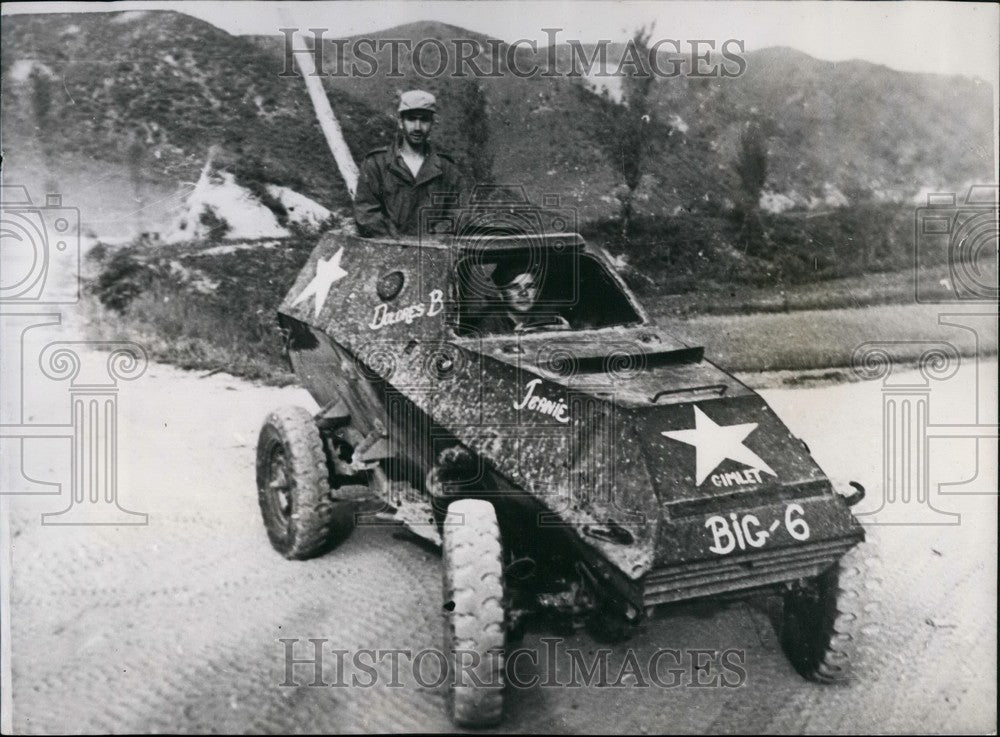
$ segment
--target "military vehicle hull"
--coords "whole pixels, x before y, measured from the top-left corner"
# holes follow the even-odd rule
[[[819,621],[840,581],[844,558],[865,536],[849,509],[864,491],[835,489],[802,442],[792,434],[759,395],[705,358],[701,348],[685,345],[654,325],[611,267],[607,255],[570,233],[530,239],[513,237],[425,242],[381,242],[335,235],[322,240],[279,310],[293,370],[322,408],[314,418],[331,508],[347,509],[354,523],[402,522],[421,537],[444,544],[449,571],[450,519],[458,499],[489,503],[469,510],[490,538],[495,513],[506,607],[502,627],[515,632],[532,614],[547,614],[565,623],[598,622],[606,633],[624,634],[657,606],[705,596],[782,593],[790,618],[800,623],[784,641],[806,676],[837,680],[845,670],[838,650],[826,664],[840,630]],[[500,334],[479,333],[463,300],[483,262],[531,258],[576,280],[552,290],[551,308],[569,315],[569,330]],[[262,499],[289,476],[258,456],[258,478]],[[585,304],[596,299],[617,316],[606,325]],[[463,704],[490,722],[497,710]],[[275,439],[262,452],[268,457],[286,448]],[[324,516],[324,530],[338,527]]]

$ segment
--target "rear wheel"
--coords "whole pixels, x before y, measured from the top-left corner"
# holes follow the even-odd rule
[[[328,467],[321,436],[313,418],[308,411],[300,407],[283,407],[269,414],[261,429],[258,442],[256,466],[259,504],[270,542],[275,549],[288,559],[306,559],[323,553],[344,538],[350,531],[353,521],[353,506],[348,502],[331,499]]]
[[[859,594],[865,569],[862,546],[857,545],[842,557],[836,564],[801,589],[785,594],[781,630],[781,641],[786,654],[797,671],[806,678],[823,683],[835,683],[850,680],[853,662],[858,649],[863,607]]]
[[[483,727],[495,725],[501,721],[503,708],[506,608],[500,531],[493,505],[484,500],[464,499],[453,502],[448,508],[443,531],[445,645],[452,668],[449,697],[451,715],[456,724],[463,727]]]

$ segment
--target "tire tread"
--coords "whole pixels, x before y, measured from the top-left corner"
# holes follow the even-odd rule
[[[506,629],[506,619],[500,531],[493,506],[483,500],[466,499],[454,502],[449,506],[444,535],[444,596],[453,606],[445,615],[446,648],[451,652],[456,650],[476,652],[482,656],[495,650],[502,654],[498,657],[482,657],[478,666],[472,670],[483,685],[462,685],[452,682],[449,698],[453,721],[461,727],[486,727],[498,724],[502,718],[504,682],[503,663]]]
[[[318,556],[343,539],[352,527],[353,509],[349,503],[337,502],[330,498],[327,461],[319,431],[311,414],[300,406],[286,406],[275,410],[268,415],[262,427],[258,443],[257,464],[258,498],[268,535],[273,547],[288,559],[302,560]],[[287,463],[287,469],[293,489],[291,521],[286,532],[280,520],[273,519],[265,486],[270,450],[277,441],[283,445]]]

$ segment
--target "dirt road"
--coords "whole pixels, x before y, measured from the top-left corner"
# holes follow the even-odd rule
[[[359,528],[339,549],[315,561],[288,563],[270,549],[259,518],[254,481],[254,448],[260,420],[275,404],[315,405],[303,390],[264,388],[222,375],[207,377],[153,364],[143,377],[120,390],[120,500],[123,507],[148,514],[148,525],[135,527],[60,527],[40,525],[40,515],[66,507],[66,495],[3,497],[11,551],[10,626],[13,680],[12,727],[18,732],[268,732],[449,731],[442,688],[433,686],[433,661],[421,684],[405,665],[394,688],[389,658],[376,665],[379,683],[372,687],[312,686],[313,666],[294,666],[296,686],[285,686],[285,639],[298,640],[293,655],[303,660],[313,654],[307,638],[322,639],[325,682],[337,681],[334,650],[422,649],[440,646],[440,560],[433,552],[397,537],[387,528]],[[881,526],[868,554],[873,572],[868,638],[853,686],[828,688],[803,681],[782,656],[765,611],[743,603],[720,608],[680,607],[651,622],[629,645],[643,664],[660,647],[681,651],[672,688],[624,677],[620,687],[537,687],[510,691],[505,731],[616,732],[986,732],[996,729],[996,488],[995,441],[985,441],[977,463],[974,440],[943,440],[931,445],[933,480],[971,482],[932,496],[935,507],[962,515],[945,526]],[[764,395],[831,474],[857,478],[871,490],[863,512],[880,504],[882,386],[876,381],[822,387],[767,390]],[[973,363],[967,362],[956,376],[932,389],[931,422],[947,423],[979,421],[996,423],[996,393],[973,396]],[[24,462],[34,478],[68,479],[68,458],[59,441],[38,441]],[[741,651],[746,675],[723,686],[716,665],[699,669],[693,649]],[[559,642],[559,658],[575,647],[586,658],[599,657],[598,644],[582,632]],[[66,413],[66,394],[53,389],[38,415]],[[996,359],[979,364],[979,387],[996,387]],[[531,631],[521,646],[546,651],[548,633]],[[610,660],[610,681],[621,668],[626,649],[620,646]],[[892,506],[861,519],[891,521]],[[531,676],[533,667],[525,658],[521,674]]]

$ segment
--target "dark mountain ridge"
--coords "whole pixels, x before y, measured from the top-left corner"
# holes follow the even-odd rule
[[[273,183],[290,187],[333,209],[349,204],[300,77],[279,77],[284,61],[284,37],[237,37],[189,16],[169,11],[4,16],[2,35],[2,140],[8,177],[43,169],[51,181],[68,182],[68,172],[113,172],[142,206],[196,178],[211,150],[217,165],[232,170],[243,183]],[[707,201],[725,209],[734,200],[737,183],[733,169],[741,129],[749,122],[759,123],[768,134],[769,174],[765,188],[781,206],[817,207],[884,198],[909,199],[925,188],[954,188],[994,178],[992,143],[994,101],[989,84],[966,77],[907,73],[864,62],[825,63],[788,47],[746,53],[746,73],[737,78],[680,76],[656,81],[651,102],[657,135],[636,204],[640,214],[659,215],[702,207]],[[496,181],[525,186],[532,197],[555,193],[585,221],[614,215],[622,177],[610,155],[603,116],[613,97],[594,87],[596,79],[561,77],[424,78],[404,62],[401,77],[326,77],[323,81],[356,159],[392,138],[396,94],[417,85],[439,95],[441,114],[435,140],[464,160],[474,155],[482,140],[471,135],[467,104],[474,86],[484,98]],[[474,39],[485,45],[487,36],[444,24],[423,21],[363,36],[375,39]],[[549,50],[517,49],[518,65],[542,64]],[[609,67],[621,58],[623,43],[608,46]],[[389,50],[374,54],[387,69]],[[565,59],[569,47],[559,46],[555,53]]]

